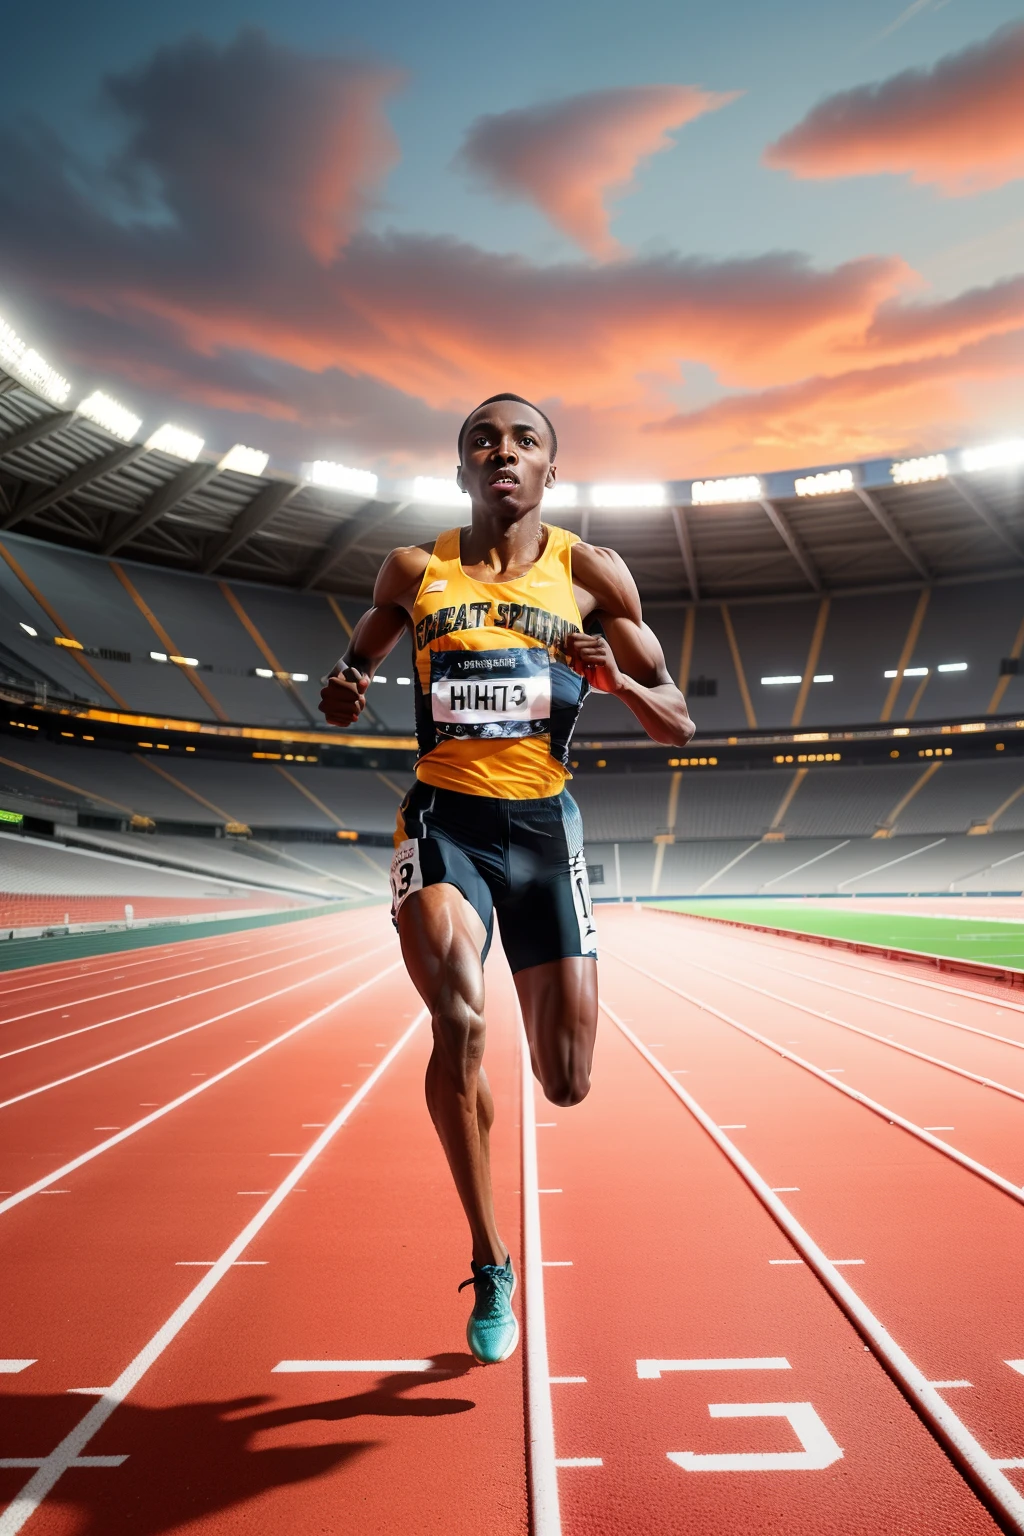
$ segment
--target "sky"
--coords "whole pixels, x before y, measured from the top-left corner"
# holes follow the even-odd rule
[[[920,453],[1020,432],[1024,347],[1024,20],[1020,0],[865,0],[860,3],[662,0],[525,1],[504,10],[458,3],[214,0],[58,2],[56,7],[7,9],[0,123],[0,315],[73,381],[73,399],[102,387],[154,426],[170,418],[221,450],[238,441],[265,449],[283,472],[320,457],[393,475],[452,472],[458,422],[482,397],[507,389],[537,400],[557,422],[564,480],[688,478]]]

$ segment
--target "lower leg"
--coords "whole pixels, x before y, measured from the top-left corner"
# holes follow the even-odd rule
[[[487,1080],[482,1068],[467,1073],[463,1081],[456,1081],[448,1067],[443,1049],[436,1040],[426,1073],[426,1094],[429,1111],[443,1148],[471,1230],[474,1262],[478,1264],[503,1264],[509,1253],[496,1229],[490,1171],[489,1135],[494,1116],[493,1101]]]

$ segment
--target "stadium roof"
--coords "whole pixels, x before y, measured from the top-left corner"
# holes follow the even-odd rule
[[[268,472],[264,455],[238,447],[217,456],[167,427],[139,441],[137,419],[96,395],[71,410],[66,380],[36,375],[7,348],[0,374],[0,527],[101,555],[114,555],[182,570],[367,597],[382,556],[397,544],[423,542],[462,516],[454,483],[432,480],[376,486],[374,477],[336,465],[308,466],[304,477]],[[684,481],[648,486],[575,486],[575,505],[552,508],[551,520],[618,550],[632,569],[645,601],[719,600],[801,595],[1024,573],[1024,441],[894,463],[889,459],[707,481]]]

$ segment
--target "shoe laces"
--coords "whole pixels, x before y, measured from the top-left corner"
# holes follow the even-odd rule
[[[461,1283],[458,1288],[459,1292],[467,1286],[471,1285],[475,1287],[476,1304],[473,1311],[481,1314],[496,1314],[501,1311],[505,1299],[500,1281],[508,1279],[508,1270],[505,1264],[499,1265],[486,1264],[478,1266],[474,1264],[472,1276]]]

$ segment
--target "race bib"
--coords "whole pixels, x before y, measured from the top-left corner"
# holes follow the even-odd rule
[[[419,840],[409,839],[399,845],[394,854],[390,870],[390,880],[392,895],[392,917],[396,918],[401,907],[408,896],[424,888],[419,853]]]
[[[483,652],[437,651],[431,653],[432,716],[438,736],[482,739],[526,736],[545,733],[550,729],[551,703],[551,673],[547,649],[537,647]]]

